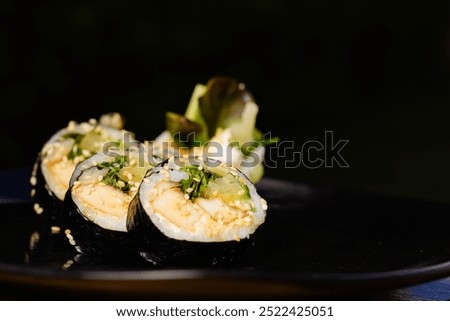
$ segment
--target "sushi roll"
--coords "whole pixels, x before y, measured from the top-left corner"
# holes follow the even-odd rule
[[[64,222],[64,232],[71,245],[75,246],[77,251],[84,254],[109,254],[129,251],[129,243],[126,226],[126,219],[129,205],[135,194],[147,170],[152,166],[148,159],[146,151],[133,148],[125,149],[116,149],[107,153],[101,152],[78,164],[70,180],[69,188],[64,201],[66,216]]]
[[[142,257],[153,264],[186,264],[190,265],[205,264],[226,264],[243,250],[247,249],[252,242],[250,237],[265,220],[267,204],[258,194],[254,186],[247,177],[238,170],[220,161],[199,157],[180,158],[172,157],[148,172],[130,205],[127,220],[127,229]]]
[[[69,186],[69,181],[75,169],[76,165],[92,155],[100,151],[105,143],[120,144],[124,139],[125,133],[132,134],[122,130],[123,122],[122,118],[117,112],[101,116],[99,123],[94,118],[87,122],[77,123],[73,121],[69,122],[68,126],[55,133],[43,147],[39,154],[36,162],[33,168],[32,176],[30,180],[32,187],[31,195],[35,201],[34,208],[35,212],[48,220],[51,224],[59,224],[61,219],[61,206]]]

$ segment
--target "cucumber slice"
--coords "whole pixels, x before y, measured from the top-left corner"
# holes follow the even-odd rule
[[[240,119],[235,121],[229,125],[232,135],[232,139],[240,143],[241,145],[250,142],[254,140],[254,132],[256,121],[256,119],[259,109],[257,105],[251,101],[246,103]]]
[[[262,163],[259,164],[253,168],[252,168],[248,174],[248,176],[249,180],[255,183],[261,180],[264,174],[264,167]]]
[[[189,103],[187,109],[185,113],[185,117],[192,121],[194,121],[203,125],[206,126],[206,124],[205,124],[202,116],[199,107],[198,99],[205,93],[206,88],[207,87],[201,84],[197,84],[195,87],[193,92]]]
[[[104,139],[100,133],[94,130],[90,132],[89,132],[85,135],[84,136],[79,145],[79,148],[86,150],[87,150],[93,153],[99,150],[99,146],[104,142]]]
[[[132,181],[137,183],[141,182],[147,171],[151,166],[149,164],[145,164],[145,166],[135,166],[125,167],[120,170],[118,174],[119,178],[126,182]]]
[[[238,178],[229,173],[223,177],[217,178],[209,183],[205,191],[205,197],[208,198],[219,197],[227,202],[239,200],[245,200],[250,199],[249,192],[247,187],[239,182]]]

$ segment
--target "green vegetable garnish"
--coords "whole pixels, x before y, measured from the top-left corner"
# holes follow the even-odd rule
[[[208,81],[204,94],[198,99],[200,112],[208,127],[208,133],[210,137],[214,136],[218,127],[224,128],[228,127],[236,120],[240,120],[245,108],[246,104],[254,101],[252,96],[249,91],[246,90],[243,84],[234,79],[226,77],[214,77]]]
[[[266,139],[256,127],[256,119],[259,109],[250,92],[246,89],[244,84],[232,78],[226,77],[212,77],[205,86],[197,83],[184,116],[170,112],[166,114],[166,121],[167,129],[178,146],[191,148],[207,144],[215,136],[220,138],[220,130],[228,130],[230,134],[229,144],[240,149],[244,157],[251,156],[252,151],[259,147],[275,143],[280,139],[278,137]],[[260,166],[254,169],[255,173],[253,175],[253,169],[247,174],[252,177],[252,182],[257,182],[262,176],[264,168]]]
[[[265,140],[261,132],[255,128],[256,118],[258,112],[258,108],[254,101],[253,97],[243,84],[232,78],[224,77],[212,77],[205,86],[200,84],[196,85],[187,109],[184,116],[170,112],[166,113],[166,127],[174,139],[180,146],[189,148],[202,145],[208,142],[212,137],[216,135],[219,128],[230,128],[232,135],[231,139],[233,143],[237,143],[241,148],[245,156],[248,156],[252,150],[261,145],[271,144],[277,142],[279,138],[273,138],[269,140]]]
[[[189,195],[190,200],[200,197],[211,198],[219,196],[221,198],[226,202],[239,200],[244,202],[246,201],[250,201],[250,193],[248,187],[242,182],[241,182],[239,177],[229,173],[225,173],[224,175],[220,175],[211,171],[200,169],[198,165],[192,165],[181,169],[189,175],[188,179],[181,180],[180,187],[182,192]]]
[[[94,129],[84,134],[72,132],[66,134],[61,137],[64,139],[73,139],[74,141],[70,150],[67,156],[69,160],[73,160],[77,157],[81,157],[84,159],[99,151],[100,146],[110,138],[103,132],[96,129],[99,127],[95,127]],[[111,141],[111,143],[117,147],[119,147],[121,143],[120,141]],[[88,154],[85,154],[87,150]]]
[[[73,160],[77,157],[82,155],[82,148],[80,148],[80,144],[83,139],[85,135],[84,134],[76,133],[68,133],[62,136],[63,139],[73,139],[74,141],[70,150],[67,156],[69,160]]]
[[[228,202],[232,202],[237,200],[244,201],[250,201],[250,193],[248,187],[242,182],[241,182],[239,177],[234,175],[231,173],[227,173],[226,175],[217,178],[209,183],[205,192],[204,197],[209,198],[219,195],[224,201]]]
[[[133,185],[129,184],[128,181],[124,180],[120,177],[120,172],[127,164],[127,158],[124,156],[117,156],[114,161],[108,162],[103,162],[97,165],[97,168],[100,169],[107,168],[108,172],[104,176],[102,181],[106,184],[110,185],[123,191],[128,193]]]
[[[192,165],[181,169],[187,173],[190,176],[186,179],[181,180],[181,191],[186,194],[188,194],[190,199],[194,199],[198,197],[202,197],[210,181],[214,180],[218,176],[210,171],[204,171],[200,169],[198,165]]]
[[[203,129],[200,124],[190,120],[184,116],[171,112],[166,112],[166,125],[174,140],[179,146],[191,148],[190,147],[202,146],[200,145],[204,143],[203,138]]]
[[[198,84],[195,88],[184,116],[173,113],[166,113],[166,122],[167,128],[176,142],[178,143],[175,134],[184,138],[190,136],[196,140],[183,139],[183,147],[192,147],[199,146],[208,142],[216,133],[218,128],[232,128],[234,139],[240,143],[247,141],[253,140],[253,132],[256,119],[257,109],[256,104],[253,111],[245,113],[246,104],[253,101],[251,94],[245,88],[243,84],[234,79],[226,77],[214,77],[208,81],[206,86]],[[247,134],[242,135],[243,131]]]

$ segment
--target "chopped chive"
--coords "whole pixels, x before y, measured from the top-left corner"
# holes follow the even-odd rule
[[[125,167],[127,160],[126,156],[117,156],[113,161],[109,162],[103,162],[97,165],[97,168],[100,169],[107,168],[108,172],[103,176],[102,182],[112,186],[125,192],[129,192],[132,186],[131,184],[124,180],[119,177],[119,173],[121,169]]]

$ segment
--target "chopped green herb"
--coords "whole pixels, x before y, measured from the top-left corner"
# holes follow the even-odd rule
[[[189,176],[188,178],[181,181],[181,191],[189,195],[190,199],[194,199],[198,197],[202,197],[204,192],[210,181],[214,180],[219,176],[209,171],[205,171],[200,169],[198,165],[192,165],[181,169],[186,172]]]
[[[80,144],[83,139],[85,135],[84,134],[76,133],[68,133],[62,136],[63,139],[73,139],[74,141],[70,150],[67,156],[69,160],[73,160],[77,157],[82,155],[82,149],[80,148]]]
[[[225,174],[224,176],[213,173],[208,170],[201,170],[198,165],[192,165],[181,169],[184,171],[190,176],[180,182],[180,188],[183,193],[188,194],[190,199],[194,199],[200,197],[210,198],[219,195],[225,201],[233,201],[238,200],[246,202],[251,200],[249,188],[236,176],[230,173]]]
[[[100,169],[107,168],[108,172],[104,176],[102,181],[107,184],[126,192],[130,191],[132,186],[126,181],[120,178],[119,174],[122,168],[125,168],[127,160],[125,156],[117,156],[113,161],[109,162],[103,162],[97,165],[97,168]]]

